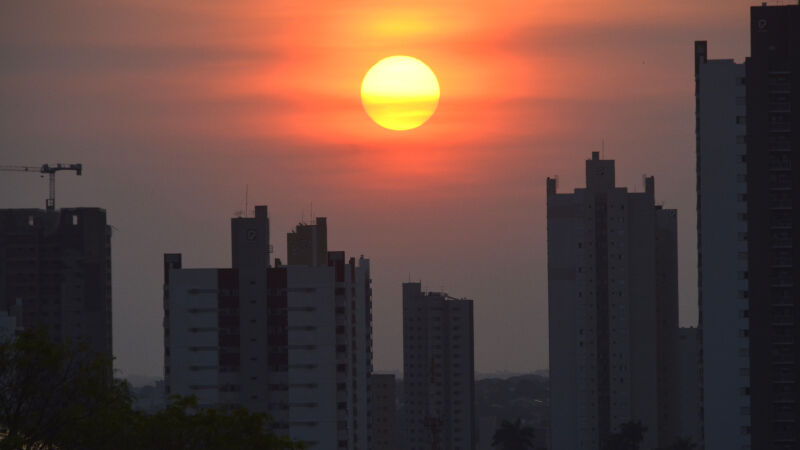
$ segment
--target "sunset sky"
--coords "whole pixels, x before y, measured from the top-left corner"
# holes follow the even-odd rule
[[[693,40],[708,39],[710,57],[743,59],[748,53],[748,0],[421,1],[199,1],[195,0],[39,1],[5,1],[0,16],[0,164],[84,163],[84,175],[58,174],[57,207],[96,206],[106,208],[112,226],[115,366],[125,374],[162,375],[163,368],[162,253],[183,252],[185,268],[230,265],[230,217],[244,208],[246,185],[250,204],[268,204],[275,255],[285,259],[285,233],[310,214],[328,217],[329,248],[372,259],[375,370],[399,370],[402,366],[401,282],[421,279],[424,288],[475,299],[476,371],[529,371],[547,367],[547,301],[545,177],[558,175],[560,192],[583,186],[584,160],[604,145],[604,157],[616,159],[618,184],[642,191],[642,174],[655,175],[656,200],[679,212],[681,322],[696,324],[695,182]],[[380,59],[397,54],[418,57],[435,72],[442,92],[436,113],[421,128],[399,132],[380,128],[363,111],[359,88],[365,72]],[[0,173],[0,208],[44,207],[48,183],[32,174]]]

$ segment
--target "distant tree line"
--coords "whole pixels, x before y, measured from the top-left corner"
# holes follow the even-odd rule
[[[520,418],[513,422],[504,420],[493,436],[492,446],[500,450],[530,450],[534,448],[534,441],[535,433],[533,428],[522,423]],[[601,446],[601,450],[639,450],[647,429],[640,421],[631,421],[621,425],[618,431],[609,435]],[[655,450],[693,450],[697,448],[691,440],[679,438],[670,446]]]
[[[277,436],[269,430],[270,421],[267,415],[251,413],[244,409],[199,408],[194,397],[172,397],[164,410],[151,414],[134,410],[131,390],[127,382],[113,378],[112,359],[88,354],[86,350],[67,343],[60,344],[52,343],[44,331],[24,331],[14,339],[0,343],[0,450],[22,449],[39,450],[218,450],[289,450],[306,448],[301,444]]]
[[[620,425],[619,431],[610,434],[601,448],[604,450],[639,450],[648,428],[639,421],[630,421]],[[691,440],[683,438],[678,438],[674,443],[666,447],[655,449],[656,450],[693,450],[698,447]]]

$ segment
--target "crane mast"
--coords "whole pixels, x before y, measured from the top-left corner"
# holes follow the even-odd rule
[[[0,165],[0,171],[8,171],[25,172],[47,174],[49,178],[49,195],[46,201],[46,209],[52,212],[55,208],[55,176],[58,171],[75,171],[79,177],[82,173],[82,164],[61,164],[59,163],[54,165],[44,164],[40,166],[26,166],[4,165]]]

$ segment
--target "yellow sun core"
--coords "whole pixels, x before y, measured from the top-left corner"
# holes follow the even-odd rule
[[[440,93],[438,81],[432,70],[420,60],[409,56],[391,56],[378,61],[365,75],[361,87],[361,99],[365,110],[371,119],[384,128],[401,131],[419,127],[431,117],[437,108]]]

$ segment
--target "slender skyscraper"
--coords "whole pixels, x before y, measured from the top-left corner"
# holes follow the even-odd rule
[[[420,283],[403,283],[404,398],[404,438],[407,450],[473,450],[477,443],[475,428],[473,308],[472,300],[453,298],[443,293],[422,291]]]
[[[746,174],[745,66],[730,59],[708,59],[707,42],[695,42],[697,197],[697,215],[699,338],[701,345],[701,408],[695,418],[703,423],[706,450],[744,449],[750,444],[749,352],[747,231]]]
[[[181,254],[168,254],[164,256],[165,356],[166,387],[168,394],[196,395],[201,405],[246,406],[250,411],[267,412],[273,417],[275,433],[305,442],[310,448],[327,449],[370,450],[368,383],[372,369],[371,288],[369,261],[363,257],[346,259],[343,251],[328,252],[324,217],[312,225],[300,224],[288,236],[289,266],[276,259],[274,268],[270,266],[269,224],[266,206],[256,206],[255,217],[235,218],[231,220],[233,265],[231,269],[186,269],[181,267]]]
[[[800,233],[794,227],[800,220],[800,196],[794,195],[794,185],[800,178],[800,53],[800,5],[751,7],[751,56],[746,62],[747,106],[747,177],[748,297],[750,301],[749,317],[752,442],[751,449],[800,449],[800,292],[798,288],[800,267]]]
[[[56,210],[26,209],[0,209],[0,310],[15,317],[16,327],[28,329],[44,327],[53,340],[87,344],[89,350],[110,358],[112,354],[111,228],[106,222],[106,211],[99,208],[64,208]]]
[[[677,336],[677,241],[676,211],[663,209],[654,203],[654,181],[652,177],[645,178],[645,192],[633,193],[615,185],[614,160],[600,160],[598,151],[586,163],[586,187],[567,194],[556,193],[556,179],[547,179],[548,264],[552,446],[554,450],[598,450],[623,423],[640,422],[647,428],[641,448],[667,447],[677,438],[679,405],[677,390],[676,340]]]

